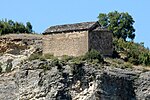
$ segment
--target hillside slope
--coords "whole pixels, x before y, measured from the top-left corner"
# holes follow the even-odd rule
[[[4,47],[4,49],[0,51],[0,100],[60,100],[150,100],[150,70],[147,70],[143,67],[139,68],[132,67],[132,64],[130,64],[121,59],[117,59],[107,58],[104,59],[104,63],[98,62],[97,59],[90,61],[86,60],[84,61],[80,61],[76,58],[72,58],[58,59],[49,55],[49,58],[45,59],[43,56],[39,56],[41,53],[41,38],[32,38],[35,36],[25,37],[25,35],[23,41],[18,38],[11,38],[6,41],[3,37],[0,42],[2,47]]]

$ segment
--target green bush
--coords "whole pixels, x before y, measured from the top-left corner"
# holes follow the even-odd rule
[[[57,59],[52,59],[51,65],[54,66],[60,65],[59,64],[59,59],[55,58]]]
[[[143,53],[143,51],[139,56],[139,63],[140,63],[147,66],[148,65],[150,65],[150,53],[146,52]]]
[[[71,62],[74,64],[81,64],[83,62],[82,57],[75,57],[71,59]]]
[[[6,72],[11,72],[12,68],[12,63],[8,63],[6,67]]]
[[[91,50],[84,55],[82,56],[76,57],[64,56],[62,60],[65,61],[70,61],[74,64],[80,64],[85,62],[89,62],[93,64],[102,63],[104,62],[103,58],[100,53],[100,52],[97,51],[92,49],[93,50]]]
[[[38,58],[42,61],[45,61],[47,59],[43,56],[41,56]]]
[[[127,57],[127,61],[135,65],[140,65],[138,64],[147,65],[145,66],[150,65],[150,53],[149,49],[144,47],[144,43],[135,43],[132,41],[125,41],[122,39],[115,39],[113,40],[114,46],[116,51],[120,52],[120,51],[124,53]]]
[[[29,60],[33,60],[40,59],[44,59],[42,55],[37,53],[35,53],[31,55],[30,56],[28,59]]]
[[[51,54],[47,53],[49,54],[44,54],[44,58],[47,59],[54,59],[54,55],[52,54]]]
[[[56,65],[57,67],[57,69],[60,70],[62,69],[63,64],[58,58],[54,58],[53,60],[52,58],[51,66],[55,67]]]
[[[76,57],[65,55],[64,54],[61,58],[62,61],[67,62],[70,60],[74,59]]]
[[[55,57],[51,54],[45,54],[43,55],[38,53],[34,53],[27,59],[30,60],[34,60],[38,59],[42,60],[51,59],[56,59],[56,57]]]
[[[139,65],[140,64],[138,60],[138,59],[131,57],[129,59],[128,57],[128,62],[129,62],[135,65]]]
[[[93,49],[91,50],[84,55],[83,58],[84,59],[90,61],[92,61],[96,59],[100,62],[99,63],[104,61],[102,56],[101,56],[100,52],[97,51]]]
[[[134,66],[130,63],[125,63],[124,66],[124,68],[132,68]]]
[[[113,59],[112,62],[118,64],[124,64],[124,61],[120,59]]]

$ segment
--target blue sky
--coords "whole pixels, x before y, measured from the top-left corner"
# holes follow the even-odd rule
[[[146,47],[150,47],[150,38],[149,40],[150,34],[149,28],[150,26],[150,0],[1,0],[0,5],[1,3],[0,8],[1,12],[0,15],[0,19],[4,18],[11,19],[15,21],[22,22],[24,23],[28,21],[32,22],[33,28],[36,32],[41,33],[48,27],[52,25],[64,24],[71,23],[81,22],[92,21],[96,21],[99,14],[100,13],[108,13],[112,11],[127,12],[132,16],[135,21],[134,28],[135,26],[136,32],[135,31],[136,36],[135,41],[138,42],[144,42]]]

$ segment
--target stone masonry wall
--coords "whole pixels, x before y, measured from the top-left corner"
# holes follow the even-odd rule
[[[94,49],[100,51],[103,55],[110,56],[111,56],[113,51],[112,42],[112,33],[108,31],[91,31],[93,32],[89,32],[89,49]]]
[[[64,55],[75,56],[79,56],[85,54],[88,50],[88,32],[86,31],[80,31],[82,32],[78,32],[62,33],[58,34],[44,35],[43,38],[43,54],[45,54],[50,53],[55,55],[53,56],[60,56]]]
[[[3,36],[0,37],[0,54],[1,52],[14,53],[20,53],[18,50],[18,43],[24,44],[23,45],[23,46],[27,46],[25,49],[29,46],[33,45],[35,49],[39,49],[45,54],[50,53],[55,55],[53,56],[60,56],[64,55],[75,56],[79,56],[85,54],[88,50],[93,49],[99,50],[102,54],[107,55],[111,55],[112,53],[112,33],[111,33],[107,31],[94,31],[90,32],[86,31],[76,31],[78,32],[63,33],[47,35],[43,35],[25,34],[11,34]],[[17,43],[17,46],[13,46],[12,43]],[[21,47],[19,45],[19,48],[23,48]],[[7,45],[4,45],[5,44]]]

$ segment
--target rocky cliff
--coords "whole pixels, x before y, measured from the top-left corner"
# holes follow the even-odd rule
[[[54,59],[39,59],[30,61],[28,58],[34,53],[38,53],[41,52],[41,45],[42,45],[40,37],[22,35],[17,35],[18,37],[12,35],[12,36],[0,38],[0,100],[150,100],[150,71],[126,68],[123,64],[117,65],[121,68],[114,67],[114,60],[112,64],[104,64],[96,63],[96,64],[84,62],[77,63],[73,63],[69,61],[64,63],[60,60],[58,61]]]
[[[26,61],[19,64],[19,67],[8,73],[4,73],[0,74],[0,100],[150,100],[150,71],[145,72],[128,70],[124,69],[114,68],[110,66],[96,65],[95,66],[84,63],[78,64],[68,64],[60,65],[54,64],[54,62],[50,60],[42,61],[38,60],[35,60],[31,61]]]

